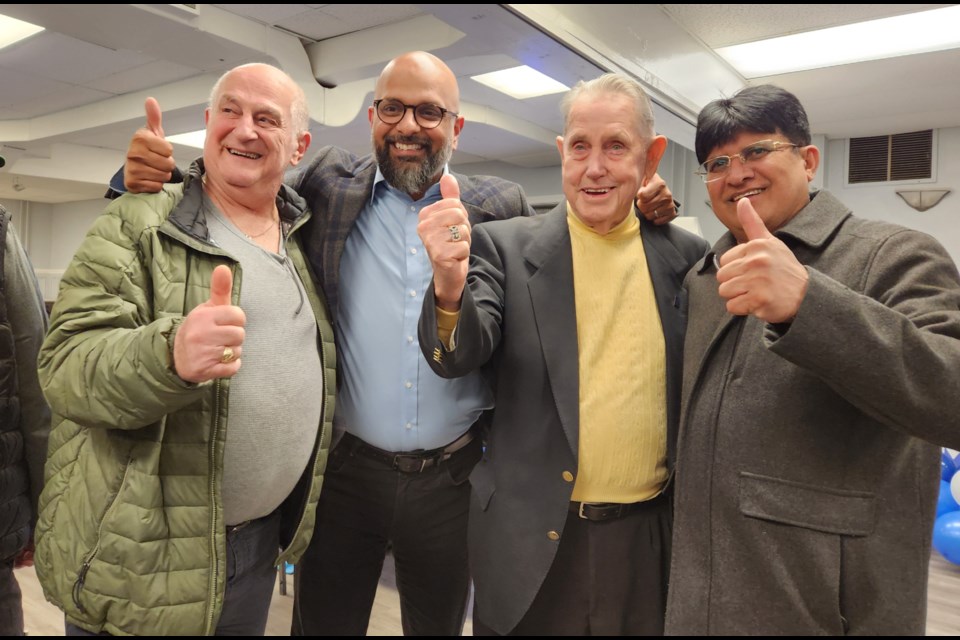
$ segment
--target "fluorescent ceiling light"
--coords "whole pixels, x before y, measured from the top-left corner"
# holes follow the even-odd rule
[[[475,76],[470,76],[473,80],[518,99],[523,99],[558,93],[566,91],[570,88],[525,64],[517,67]]]
[[[166,136],[166,140],[172,143],[202,149],[204,145],[206,130],[202,128],[201,130]]]
[[[927,52],[940,51],[960,47],[960,5],[835,27],[720,48],[715,50],[746,78],[753,78]]]
[[[39,26],[9,17],[4,15],[0,15],[0,49],[6,47],[31,36],[44,30],[44,28]]]

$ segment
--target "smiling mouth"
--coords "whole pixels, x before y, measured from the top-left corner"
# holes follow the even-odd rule
[[[256,154],[258,153],[240,151],[232,148],[228,148],[227,151],[232,155],[239,157],[255,160],[261,158],[261,154]]]
[[[751,189],[751,190],[736,194],[732,197],[730,199],[731,202],[736,202],[743,198],[762,193],[765,189]]]
[[[587,195],[604,195],[612,191],[612,188],[584,188],[580,190]]]
[[[423,145],[419,144],[413,144],[407,143],[397,142],[392,145],[398,150],[401,151],[419,151],[423,149]]]

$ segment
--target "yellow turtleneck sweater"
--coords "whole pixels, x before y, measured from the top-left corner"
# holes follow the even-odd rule
[[[660,492],[666,480],[666,392],[665,345],[653,288],[643,247],[638,218],[631,212],[624,221],[605,235],[599,235],[581,222],[568,205],[568,220],[572,249],[579,360],[579,461],[572,501],[630,503],[652,498]]]

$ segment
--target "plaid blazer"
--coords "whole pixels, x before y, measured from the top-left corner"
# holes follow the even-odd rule
[[[360,158],[338,147],[328,146],[321,149],[313,160],[295,175],[292,185],[307,202],[313,213],[311,220],[302,229],[301,238],[316,279],[322,287],[334,322],[337,316],[339,296],[338,286],[340,262],[347,238],[362,210],[370,200],[378,165],[370,154]],[[454,173],[460,186],[461,200],[473,225],[497,219],[534,215],[520,186],[501,178],[486,176],[466,176]]]

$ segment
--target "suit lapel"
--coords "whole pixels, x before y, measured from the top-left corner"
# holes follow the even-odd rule
[[[535,270],[528,283],[535,320],[552,392],[564,431],[574,456],[578,455],[579,427],[579,362],[571,247],[566,218],[566,203],[562,202],[547,215],[538,238],[525,249],[524,258]]]
[[[641,216],[641,233],[646,260],[653,287],[665,343],[667,399],[667,454],[670,467],[675,457],[676,436],[679,424],[679,404],[682,382],[682,361],[685,327],[685,303],[681,289],[688,266],[685,260],[671,241],[665,230],[659,229]]]
[[[337,317],[339,302],[339,273],[341,262],[347,239],[363,209],[371,200],[377,165],[371,158],[352,176],[336,176],[337,181],[349,180],[348,184],[343,184],[341,189],[335,190],[333,195],[341,194],[339,198],[333,196],[328,214],[336,223],[336,228],[325,234],[323,239],[324,247],[324,288],[328,293],[333,319]]]

